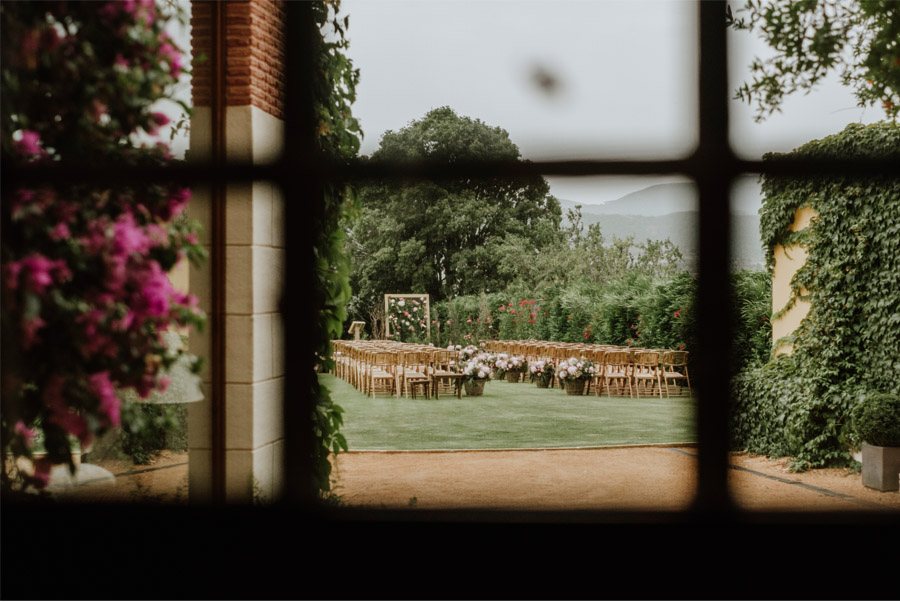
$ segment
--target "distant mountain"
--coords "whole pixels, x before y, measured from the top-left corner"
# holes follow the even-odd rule
[[[650,186],[625,195],[617,199],[598,204],[583,204],[582,214],[659,216],[674,213],[697,211],[697,187],[692,183],[668,183]],[[732,200],[734,214],[757,215],[761,204],[760,186],[750,179],[743,179],[737,181]],[[565,214],[566,209],[575,205],[574,201],[560,199]]]
[[[643,189],[602,205],[582,205],[582,217],[584,225],[599,224],[606,239],[634,237],[637,242],[668,239],[679,248],[689,263],[695,263],[697,259],[698,216],[695,204],[695,190],[692,184],[664,184]],[[758,198],[754,198],[756,190],[746,185],[744,191],[736,190],[736,211],[732,217],[733,234],[732,256],[736,267],[761,269],[765,265],[759,233]],[[573,208],[578,203],[561,199],[564,221],[568,209]]]

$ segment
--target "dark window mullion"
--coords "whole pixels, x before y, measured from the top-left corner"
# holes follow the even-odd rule
[[[699,276],[697,305],[698,331],[698,384],[697,429],[699,450],[698,473],[698,491],[694,509],[700,512],[726,512],[733,508],[727,484],[728,448],[728,410],[730,403],[731,294],[729,272],[730,208],[729,189],[735,166],[728,140],[728,104],[727,51],[724,3],[699,1],[700,36],[699,69],[699,145],[695,156],[699,164],[697,183],[699,191]]]
[[[314,309],[321,292],[309,288],[316,281],[313,260],[314,228],[321,225],[323,209],[323,184],[321,172],[314,167],[319,161],[315,135],[316,129],[315,100],[312,82],[316,81],[314,52],[319,51],[314,39],[317,34],[311,2],[286,2],[285,7],[285,111],[284,152],[276,181],[281,189],[284,207],[285,274],[292,275],[284,281],[280,309],[284,330],[285,377],[283,411],[285,439],[284,465],[285,501],[312,510],[316,500],[313,468],[313,423],[314,401],[312,397],[315,338],[313,328],[317,317]],[[291,280],[296,286],[287,286]]]

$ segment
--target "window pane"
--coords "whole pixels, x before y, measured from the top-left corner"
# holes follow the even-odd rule
[[[881,288],[880,282],[895,282],[897,272],[879,230],[895,228],[894,211],[878,200],[898,186],[884,178],[870,185],[817,183],[815,177],[783,189],[767,187],[768,196],[763,199],[757,175],[737,179],[732,191],[732,222],[735,254],[750,257],[752,240],[758,248],[750,261],[735,263],[733,277],[736,296],[733,347],[735,404],[731,421],[733,448],[728,480],[738,506],[755,511],[899,511],[900,505],[896,490],[898,466],[893,468],[894,492],[883,492],[866,485],[866,470],[874,472],[879,457],[863,458],[855,412],[868,407],[877,424],[887,423],[891,402],[877,393],[892,390],[893,371],[884,367],[896,353],[896,330],[883,326],[897,315],[879,308],[896,303],[895,287]],[[856,249],[857,239],[843,235],[852,229],[869,235],[865,253],[853,254],[847,245]],[[847,205],[857,203],[871,205],[869,212],[846,211]],[[745,214],[754,200],[760,205],[762,218]],[[818,209],[794,200],[813,199]],[[770,256],[773,263],[771,272],[764,267]]]
[[[780,110],[760,121],[755,121],[760,94],[755,95],[753,104],[732,97],[730,105],[730,142],[736,154],[744,158],[758,159],[767,152],[787,152],[803,143],[839,132],[850,123],[870,123],[886,119],[886,115],[881,106],[860,107],[851,88],[841,83],[840,75],[833,70],[809,92],[799,91],[786,96]],[[751,65],[755,58],[765,60],[775,55],[759,34],[729,29],[728,35],[729,51],[729,90],[733,96],[742,85],[752,80]]]
[[[397,130],[436,107],[449,106],[460,114],[502,126],[530,159],[585,157],[672,157],[689,153],[696,142],[695,6],[682,2],[430,2],[344,1],[341,9],[350,16],[350,55],[362,74],[354,110],[366,134],[361,152],[371,154],[385,130]]]
[[[437,182],[382,182],[362,187],[358,195],[359,217],[350,223],[353,296],[348,320],[362,323],[361,341],[335,341],[336,370],[319,378],[344,411],[343,431],[352,453],[337,456],[335,491],[347,505],[363,507],[682,510],[694,499],[696,461],[693,390],[688,381],[694,328],[696,189],[689,180],[674,178],[548,178],[550,201],[536,216],[524,210],[534,200],[524,186],[509,197],[512,186],[463,190]],[[579,378],[592,364],[600,376]],[[529,216],[527,224],[511,215],[515,210]]]

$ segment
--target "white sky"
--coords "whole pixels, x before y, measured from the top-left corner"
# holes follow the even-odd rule
[[[694,3],[675,1],[579,1],[561,0],[455,1],[343,0],[342,13],[350,15],[350,57],[362,73],[354,111],[365,132],[362,154],[373,153],[386,129],[398,130],[437,106],[448,105],[459,113],[505,128],[526,158],[660,158],[687,155],[696,143],[696,16]],[[754,158],[770,150],[786,151],[811,139],[834,133],[853,121],[870,122],[885,118],[881,109],[860,109],[853,97],[834,77],[809,95],[790,97],[782,112],[759,125],[752,121],[752,109],[736,100],[731,103],[732,140],[737,153]],[[612,200],[627,193],[671,178],[549,178],[554,195],[588,204]],[[732,90],[747,77],[751,56],[766,53],[766,45],[743,32],[732,32]],[[548,94],[535,84],[535,71],[552,73],[559,83],[556,93]]]

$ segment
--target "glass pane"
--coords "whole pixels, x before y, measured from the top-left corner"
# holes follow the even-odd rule
[[[505,128],[528,159],[587,157],[670,157],[688,154],[696,143],[696,9],[685,2],[555,2],[551,1],[473,2],[439,2],[346,1],[341,9],[350,16],[350,54],[361,75],[355,111],[365,133],[362,154],[372,154],[385,130],[397,130],[435,108],[448,106],[460,114]]]
[[[695,487],[694,402],[689,360],[694,336],[696,189],[690,180],[675,178],[547,178],[549,203],[527,222],[505,216],[512,211],[503,186],[472,204],[451,185],[434,182],[377,183],[362,187],[358,195],[359,214],[349,227],[354,292],[347,321],[361,324],[360,340],[334,341],[336,369],[319,377],[345,412],[342,430],[353,453],[337,456],[334,491],[346,505],[363,507],[682,510],[692,502]],[[519,211],[535,199],[521,180],[515,196]],[[480,229],[487,214],[493,216],[484,241],[464,238]]]
[[[870,123],[887,118],[882,106],[860,107],[852,89],[842,83],[839,73],[833,70],[809,92],[799,91],[786,96],[779,112],[770,115],[756,122],[757,106],[733,97],[730,106],[730,142],[736,154],[743,158],[756,159],[769,152],[786,152],[806,142],[839,132],[851,123]],[[729,89],[733,96],[742,85],[752,80],[751,63],[758,58],[763,61],[775,55],[773,51],[757,33],[728,28],[729,67]]]
[[[20,338],[4,327],[5,382],[21,382],[24,395],[4,395],[3,418],[22,417],[13,450],[30,438],[31,458],[5,463],[28,493],[41,488],[60,500],[187,503],[189,495],[189,467],[208,476],[209,460],[194,465],[189,446],[209,450],[208,427],[190,428],[189,406],[207,404],[209,372],[197,374],[196,356],[208,358],[208,336],[196,332],[196,308],[209,312],[209,264],[201,259],[209,250],[209,199],[202,187],[190,188],[179,182],[115,183],[85,181],[75,185],[41,186],[14,192],[15,202],[3,199],[19,237],[4,237],[4,270],[42,256],[57,272],[37,289],[15,283],[4,300],[4,316],[19,316],[32,327]],[[196,147],[209,147],[198,137],[209,134],[208,112],[190,117],[192,73],[190,5],[184,2],[94,5],[77,8],[52,5],[4,7],[4,32],[9,22],[25,23],[25,37],[38,33],[43,42],[4,64],[4,118],[23,125],[12,137],[36,142],[37,164],[49,154],[61,162],[104,161],[115,144],[122,149],[120,159],[137,165],[184,161]],[[43,86],[49,105],[35,108],[35,101],[25,102],[31,86]],[[29,84],[11,86],[7,69]],[[127,40],[111,33],[110,22],[122,25],[116,32],[128,32]],[[21,293],[29,309],[24,313],[14,299]],[[64,73],[82,73],[71,83]],[[9,50],[10,35],[4,41],[4,58]],[[72,472],[64,456],[71,455]]]
[[[890,257],[896,254],[878,231],[897,227],[892,206],[878,200],[897,188],[897,180],[837,185],[811,178],[806,183],[763,197],[758,176],[737,179],[732,190],[732,220],[734,243],[735,330],[732,351],[736,400],[731,423],[733,447],[729,472],[730,489],[739,507],[755,511],[900,511],[896,482],[900,467],[893,466],[893,491],[881,491],[866,482],[879,459],[863,457],[857,412],[867,407],[877,424],[888,425],[892,402],[900,409],[896,395],[879,398],[879,391],[892,391],[893,370],[883,368],[896,355],[896,330],[885,325],[896,319],[896,312],[879,308],[897,301],[895,287],[881,288],[880,282],[895,282],[897,271]],[[844,236],[850,230],[868,233],[865,253],[852,253],[859,239]],[[869,212],[847,212],[847,204],[870,204]],[[795,200],[816,198],[817,210]],[[755,202],[761,208],[760,216],[746,214]],[[772,259],[771,271],[764,266]]]

